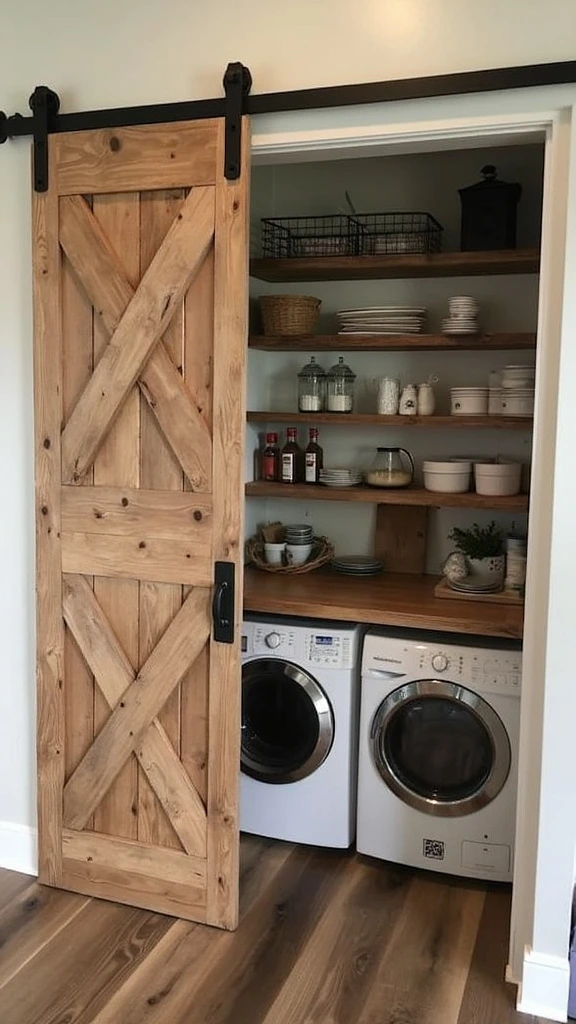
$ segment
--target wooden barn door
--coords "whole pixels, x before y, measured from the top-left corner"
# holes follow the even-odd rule
[[[44,883],[228,928],[236,927],[238,894],[239,648],[242,572],[242,502],[247,282],[248,126],[244,122],[243,169],[238,182],[224,179],[224,122],[216,120],[50,136],[49,141],[49,192],[33,196],[35,331],[39,836],[39,878]],[[213,600],[231,593],[215,589],[215,564],[224,562],[235,566],[235,641],[218,642],[213,627]]]

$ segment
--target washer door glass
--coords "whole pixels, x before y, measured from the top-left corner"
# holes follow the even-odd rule
[[[372,723],[372,750],[376,767],[390,788],[408,804],[429,814],[451,816],[468,814],[489,803],[501,790],[509,774],[511,760],[510,745],[503,723],[492,707],[478,695],[456,684],[435,680],[422,680],[401,687],[389,695],[378,709]]]
[[[243,666],[242,675],[242,719],[241,768],[244,773],[258,780],[270,783],[288,783],[304,778],[317,769],[328,755],[334,736],[334,724],[332,711],[326,695],[315,678],[297,665],[278,659],[257,659]]]

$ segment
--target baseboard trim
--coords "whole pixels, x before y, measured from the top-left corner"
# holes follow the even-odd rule
[[[528,949],[524,955],[522,983],[519,987],[517,1011],[558,1022],[567,1022],[567,1014],[570,976],[569,962],[568,958],[556,957]]]
[[[37,875],[37,830],[31,827],[12,822],[0,821],[0,867],[31,875]]]

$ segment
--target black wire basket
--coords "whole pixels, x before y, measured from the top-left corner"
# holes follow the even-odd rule
[[[441,251],[443,226],[430,214],[425,212],[396,212],[389,213],[360,214],[355,218],[360,228],[359,236],[360,242],[359,254],[372,256],[385,255],[431,254]]]
[[[410,254],[434,253],[441,251],[442,227],[434,217],[427,213],[399,213],[344,214],[315,216],[268,218],[262,218],[262,256],[266,258],[305,258],[314,257]]]
[[[298,258],[358,255],[360,251],[359,240],[361,229],[360,225],[348,215],[334,215],[270,218],[262,218],[262,256],[270,258]]]

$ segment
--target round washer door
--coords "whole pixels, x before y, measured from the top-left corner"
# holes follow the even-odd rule
[[[420,680],[402,686],[388,695],[376,711],[372,722],[370,739],[373,759],[379,773],[391,790],[407,804],[425,813],[437,816],[462,816],[476,811],[491,802],[502,789],[509,774],[511,762],[510,744],[505,727],[495,710],[479,695],[459,685],[442,680]]]
[[[334,721],[331,706],[320,684],[307,672],[293,663],[278,659],[257,659],[244,665],[242,671],[242,713],[241,768],[244,773],[260,781],[277,784],[294,782],[310,775],[323,763],[331,748],[334,736]]]

